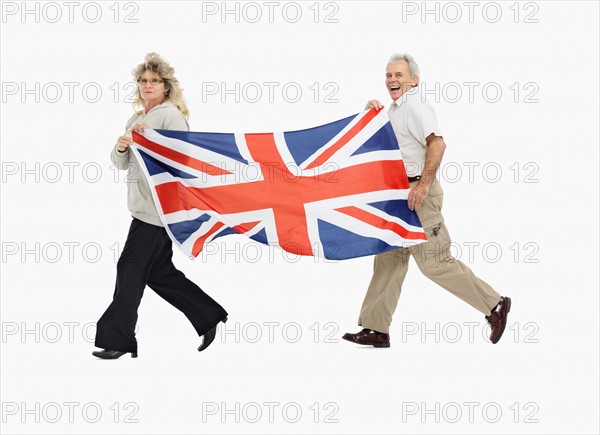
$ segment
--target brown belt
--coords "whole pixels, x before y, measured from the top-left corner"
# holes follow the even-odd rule
[[[417,176],[413,177],[408,177],[409,184],[410,183],[417,181],[421,179],[421,176]]]

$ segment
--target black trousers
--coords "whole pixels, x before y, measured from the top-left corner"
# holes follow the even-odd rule
[[[137,312],[146,285],[153,289],[157,294],[185,314],[200,336],[215,326],[227,316],[227,312],[216,302],[174,266],[172,262],[172,243],[164,227],[151,225],[134,218],[131,224],[126,243],[117,264],[117,273],[116,284],[112,302],[97,323],[95,345],[101,348],[125,352],[137,352],[137,342],[135,336],[135,328],[138,316]]]

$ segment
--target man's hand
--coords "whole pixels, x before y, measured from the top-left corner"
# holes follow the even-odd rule
[[[368,109],[374,108],[377,110],[379,110],[383,108],[384,106],[377,100],[369,100],[365,107],[365,110],[370,110]]]
[[[432,133],[426,138],[427,144],[427,149],[425,166],[418,184],[410,192],[408,198],[408,208],[417,212],[421,206],[423,201],[427,196],[431,185],[435,180],[436,172],[440,165],[446,146],[441,136],[436,136]]]
[[[408,198],[408,206],[410,210],[418,211],[427,195],[430,187],[423,184],[419,183],[413,188],[411,188]]]

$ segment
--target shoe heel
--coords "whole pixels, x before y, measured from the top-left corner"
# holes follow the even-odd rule
[[[131,352],[131,357],[133,358],[137,358],[138,356],[137,352],[133,352],[132,354]]]

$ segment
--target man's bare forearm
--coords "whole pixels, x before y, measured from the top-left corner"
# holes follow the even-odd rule
[[[441,163],[446,146],[442,137],[432,135],[427,138],[428,147],[426,155],[425,167],[424,167],[419,184],[429,187],[435,179],[436,173]]]

